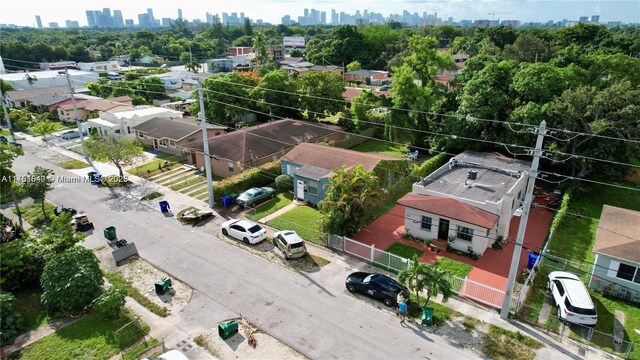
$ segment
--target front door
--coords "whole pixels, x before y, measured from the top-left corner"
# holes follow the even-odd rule
[[[438,231],[438,237],[439,239],[448,240],[449,233],[449,229],[450,221],[446,219],[441,219],[439,220]]]
[[[297,180],[297,186],[296,197],[301,200],[304,200],[304,181],[300,180]]]
[[[191,157],[191,163],[195,165],[197,164],[197,160],[195,151],[190,153]]]
[[[153,139],[153,145],[155,150],[158,150],[159,146],[158,144],[158,140],[157,139]]]

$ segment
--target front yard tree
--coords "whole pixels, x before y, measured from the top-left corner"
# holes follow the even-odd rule
[[[120,177],[124,178],[123,166],[131,165],[137,159],[142,157],[144,152],[142,145],[138,141],[124,137],[118,137],[111,135],[106,138],[93,137],[85,142],[90,156],[95,159],[105,157],[118,168]]]
[[[13,146],[8,144],[0,143],[0,189],[4,190],[8,189],[11,195],[18,218],[19,225],[23,228],[23,225],[21,213],[15,192],[12,185],[15,183],[15,174],[12,170],[13,163],[15,158],[24,154],[22,147]]]
[[[340,74],[328,71],[312,71],[297,79],[297,86],[298,90],[302,95],[300,108],[307,111],[309,119],[314,119],[321,117],[334,115],[338,112],[344,109],[344,100],[342,96],[345,90],[345,83]]]
[[[66,316],[76,314],[80,312],[101,294],[103,281],[97,258],[91,251],[82,247],[77,246],[53,256],[47,263],[42,274],[41,281],[43,292],[41,299],[48,313],[54,315]]]
[[[416,301],[419,308],[426,306],[431,298],[443,294],[443,301],[447,301],[449,297],[453,295],[453,290],[450,282],[448,278],[449,273],[435,266],[420,262],[418,256],[412,257],[412,264],[410,268],[400,271],[398,275],[398,281],[406,285],[410,290],[415,291]],[[420,293],[426,288],[427,292],[427,297],[424,305],[421,305],[420,298]]]
[[[33,173],[28,173],[23,184],[24,189],[28,196],[35,200],[40,199],[41,201],[43,215],[46,220],[48,217],[45,210],[45,198],[47,193],[53,189],[52,183],[54,182],[53,176],[54,174],[54,170],[38,166],[35,166]]]
[[[339,235],[351,235],[360,229],[364,224],[367,219],[367,210],[374,208],[379,205],[380,201],[381,189],[378,179],[373,173],[365,171],[361,165],[357,165],[353,168],[348,170],[344,168],[335,171],[335,175],[331,177],[326,194],[325,199],[319,203],[319,208],[323,216],[321,224],[322,229],[327,232]]]
[[[42,137],[42,140],[47,141],[47,135],[52,133],[55,131],[56,127],[55,123],[49,120],[47,117],[50,114],[46,113],[47,114],[43,114],[37,118],[34,125],[32,125],[31,129],[34,134]]]

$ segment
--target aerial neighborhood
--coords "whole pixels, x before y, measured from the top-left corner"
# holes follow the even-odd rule
[[[148,1],[126,10],[82,10],[87,23],[70,20],[57,24],[77,12],[48,12],[43,5],[29,0],[24,8],[6,3],[0,16],[0,80],[3,112],[0,124],[0,356],[15,359],[599,359],[640,359],[640,8],[630,2],[593,1],[595,8],[579,2],[572,11],[551,4],[543,9],[535,2],[478,8],[462,1],[453,10],[448,2],[430,4],[407,1],[369,4],[378,9],[356,10],[362,4],[349,0],[327,13],[324,2],[293,3],[289,9],[274,1],[211,5],[208,12],[191,4],[153,9]],[[124,18],[145,7],[135,20]],[[578,16],[599,11],[607,15]]]

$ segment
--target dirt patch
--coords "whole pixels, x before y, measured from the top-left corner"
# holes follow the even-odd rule
[[[483,351],[485,342],[486,332],[490,329],[486,324],[479,322],[474,322],[473,327],[469,326],[468,321],[466,327],[465,324],[464,317],[454,317],[450,320],[447,321],[436,329],[434,333],[449,340],[451,344],[456,344],[460,347],[483,355]]]
[[[218,238],[228,243],[232,244],[252,253],[262,257],[270,261],[286,268],[292,269],[296,271],[307,272],[317,272],[324,266],[330,263],[330,261],[319,256],[308,254],[302,258],[294,259],[285,259],[281,251],[273,245],[272,241],[269,238],[255,245],[247,245],[239,241],[219,233]]]
[[[204,348],[215,357],[222,360],[241,359],[263,359],[267,360],[272,359],[307,359],[306,357],[278,340],[263,332],[258,330],[253,332],[253,336],[256,341],[256,348],[251,347],[247,338],[248,332],[257,328],[243,320],[238,319],[238,333],[225,340],[219,337],[217,328],[208,331],[196,337],[194,342]]]

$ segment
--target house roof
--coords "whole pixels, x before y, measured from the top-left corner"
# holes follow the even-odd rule
[[[295,171],[294,170],[295,175],[309,179],[317,181],[326,175],[331,173],[333,171],[309,165],[305,165]]]
[[[502,200],[504,196],[515,184],[522,175],[530,166],[529,162],[510,158],[494,153],[485,153],[466,151],[453,158],[445,165],[414,186],[421,186],[428,191],[445,196],[453,196],[477,203],[484,203],[489,202],[496,203]],[[470,170],[477,170],[477,177],[475,181],[466,180]]]
[[[339,131],[339,127],[298,120],[284,119],[242,129],[218,136],[209,141],[210,154],[233,161],[244,163],[280,152],[291,148],[302,142],[324,137]],[[188,143],[187,146],[198,151],[203,151],[202,142]]]
[[[167,116],[167,114],[173,114],[177,117],[182,117],[182,112],[160,107],[146,106],[138,106],[133,108],[111,112],[109,113],[119,119],[133,119],[137,117],[152,116]]]
[[[367,70],[361,69],[362,70],[357,70],[348,72],[345,74],[352,75],[366,77],[368,77],[377,74],[388,74],[388,72],[386,71],[371,70]]]
[[[333,170],[343,167],[350,168],[357,165],[362,165],[363,169],[367,171],[373,170],[381,160],[403,160],[400,158],[388,155],[373,153],[365,153],[351,150],[328,146],[310,143],[301,143],[281,158],[286,161],[300,165],[310,165],[324,169]]]
[[[175,140],[179,140],[197,131],[201,128],[196,125],[177,120],[172,120],[161,118],[152,118],[138,125],[132,127],[132,129],[142,132],[151,137],[159,139],[166,138]]]
[[[116,108],[125,106],[128,107],[132,107],[124,102],[133,100],[127,96],[121,96],[123,97],[104,99],[100,99],[86,100],[76,105],[80,109],[84,109],[88,111],[107,111]],[[69,110],[73,109],[73,105],[69,103],[66,103],[60,107],[65,110]],[[115,99],[120,99],[119,101]]]
[[[294,64],[305,61],[304,58],[300,57],[287,57],[283,59],[278,61],[280,64],[285,65],[285,64],[288,65]]]
[[[627,260],[640,264],[640,212],[616,207],[608,205],[604,205],[597,229],[595,242],[593,248],[593,252],[610,256],[620,259]]]
[[[397,201],[398,204],[404,206],[449,218],[458,220],[467,223],[490,229],[494,227],[500,216],[453,198],[417,194],[413,193],[409,193]]]
[[[347,87],[343,93],[342,95],[345,100],[349,102],[350,102],[356,97],[363,91],[372,91],[374,95],[379,96],[381,95],[390,96],[390,92],[386,91],[370,90],[361,88]]]
[[[35,106],[52,106],[71,99],[70,94],[49,93],[47,94],[42,94],[26,99],[30,103]],[[81,94],[77,94],[73,97],[79,100],[95,100],[101,98],[88,95]]]
[[[311,67],[310,70],[315,71],[330,71],[341,70],[342,68],[338,66],[330,65],[325,66],[319,65],[315,65]]]
[[[38,88],[34,89],[6,91],[7,96],[11,98],[14,101],[22,101],[38,96],[48,94],[68,94],[69,90],[67,86],[60,86],[58,87]],[[85,87],[79,87],[75,89],[75,93],[87,93],[90,91]]]

